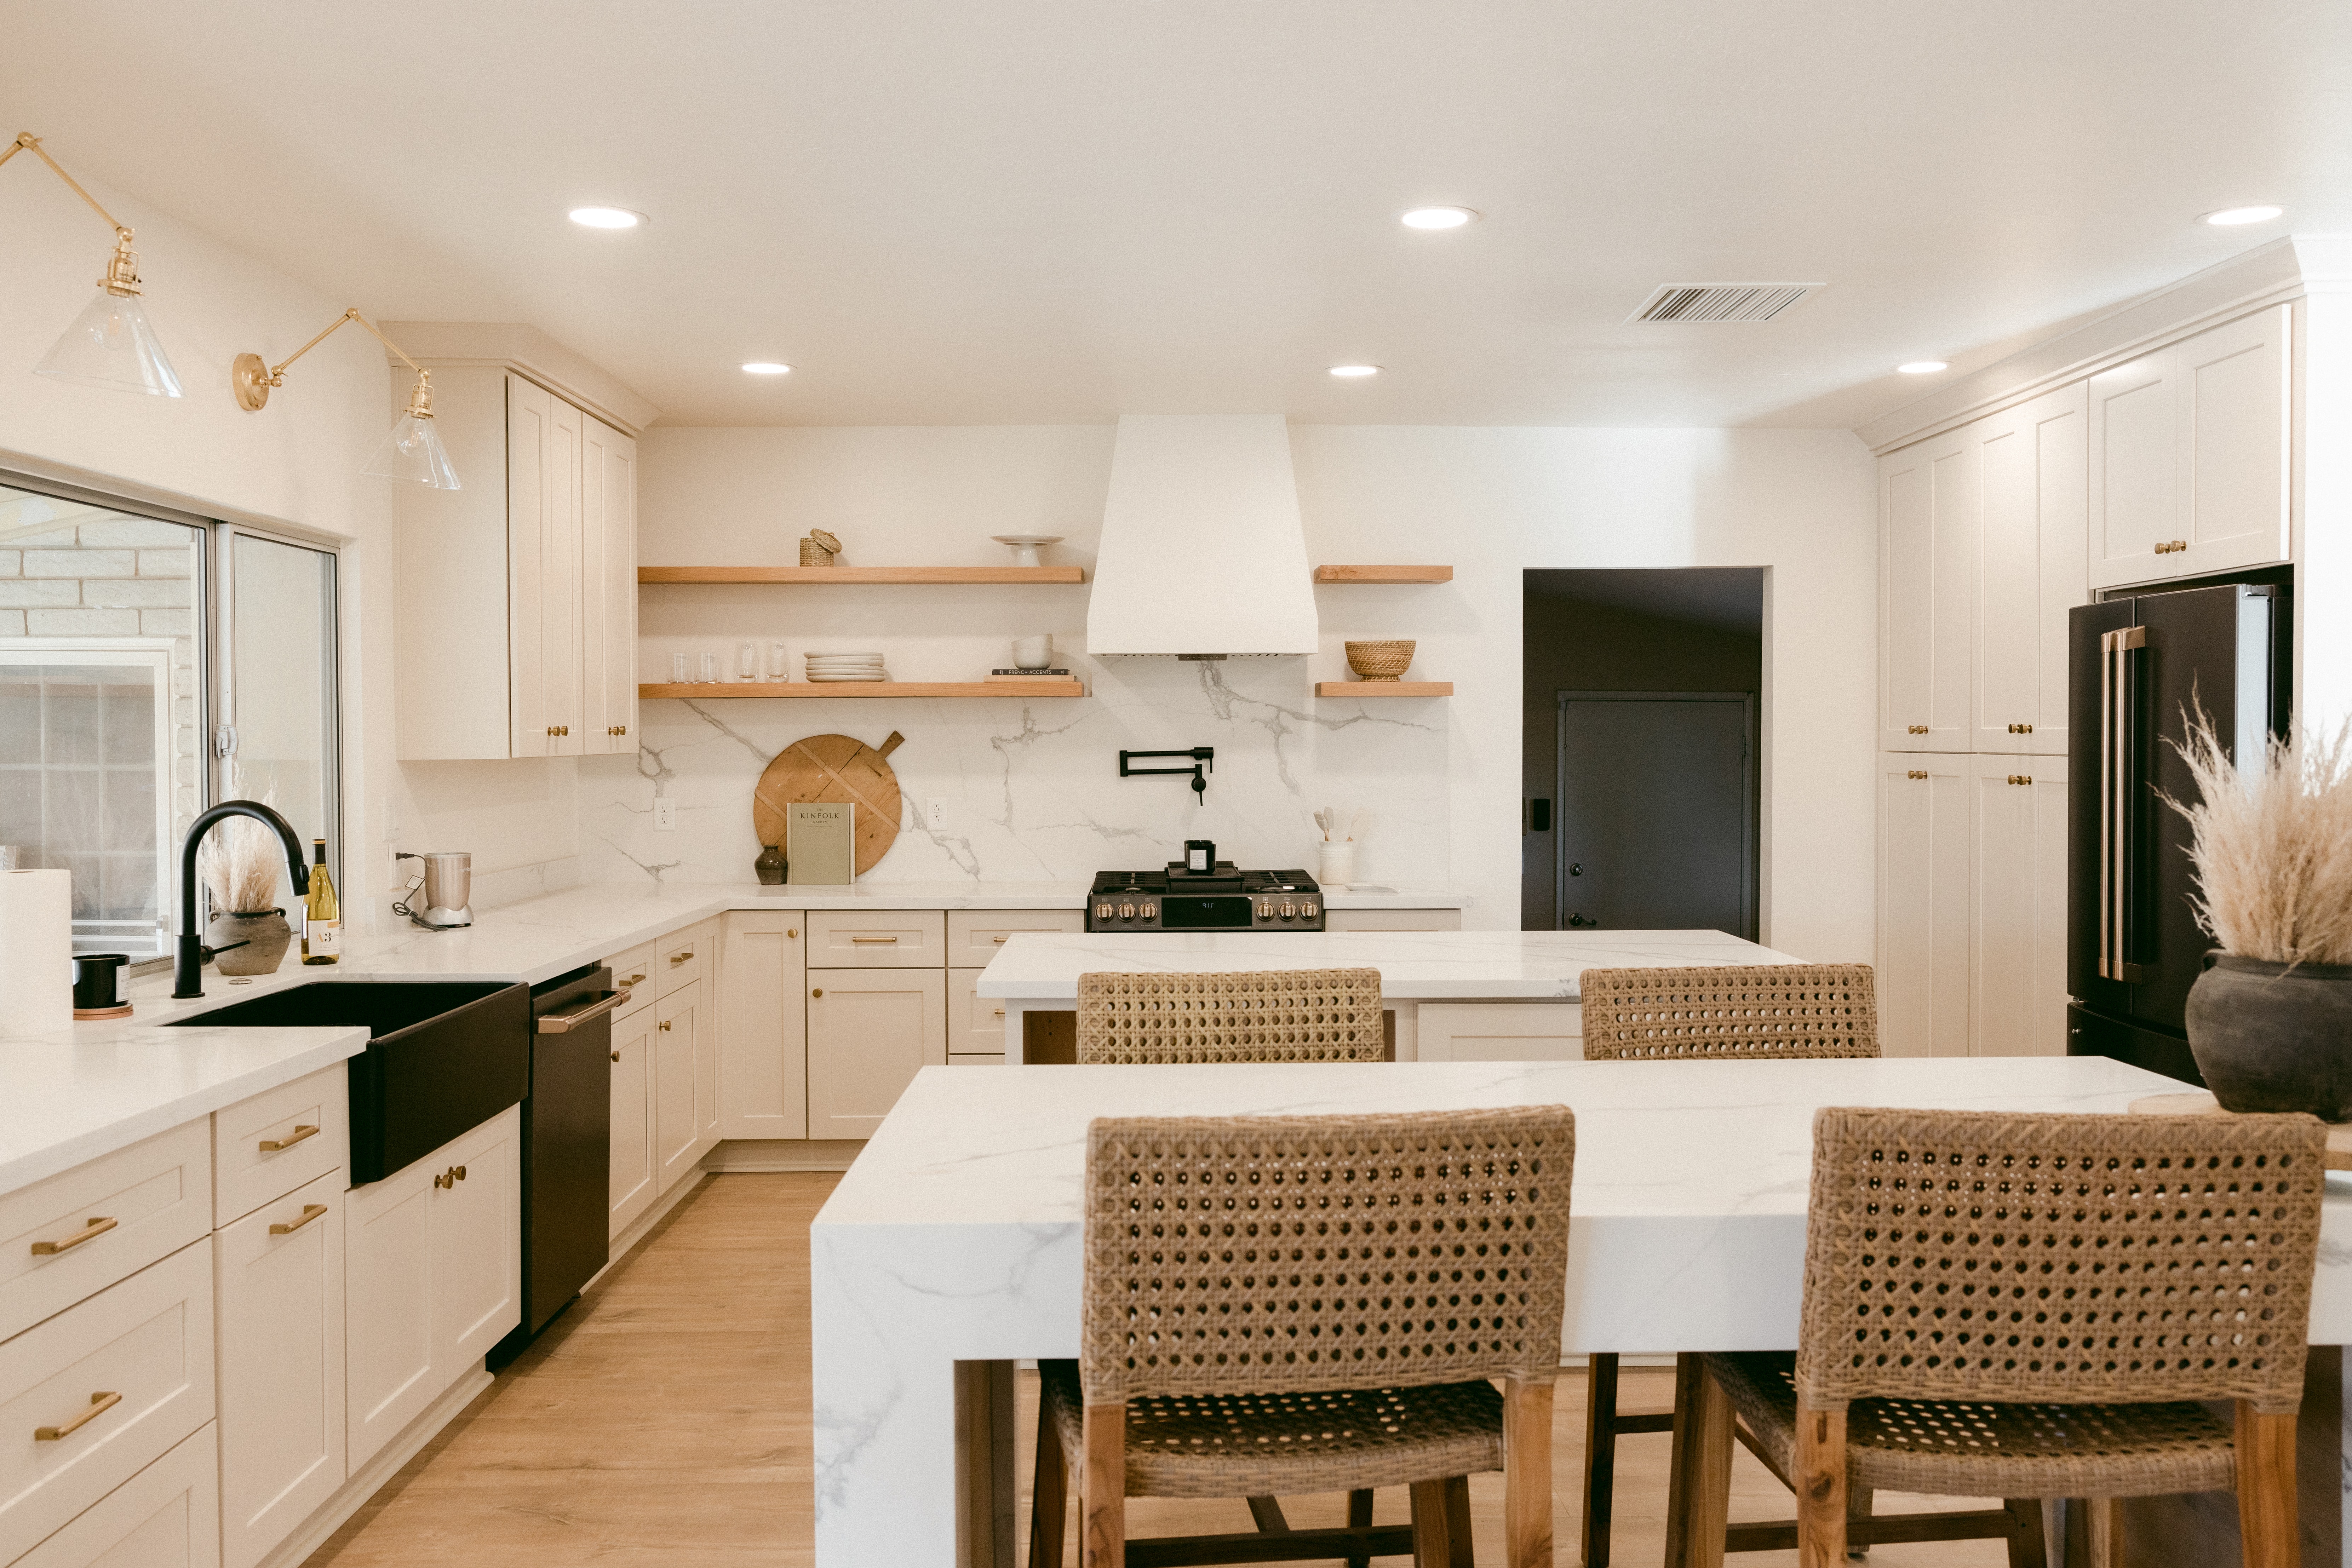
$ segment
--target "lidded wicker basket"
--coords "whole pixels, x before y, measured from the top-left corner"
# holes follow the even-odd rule
[[[1410,666],[1416,646],[1414,639],[1397,640],[1349,641],[1344,644],[1347,658],[1352,670],[1364,681],[1397,681]]]

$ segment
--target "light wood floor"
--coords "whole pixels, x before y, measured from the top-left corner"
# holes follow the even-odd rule
[[[568,1567],[691,1563],[714,1568],[805,1568],[814,1562],[806,1228],[835,1180],[826,1175],[747,1174],[715,1177],[551,1329],[309,1562],[307,1568]],[[1666,1438],[1621,1438],[1615,1563],[1646,1568],[1662,1558]],[[1576,1563],[1582,1378],[1568,1373],[1558,1393],[1556,1531],[1562,1567]],[[1245,1505],[1138,1499],[1129,1504],[1131,1534],[1250,1529]],[[1877,1547],[1870,1556],[1876,1568],[1998,1568],[2007,1558],[1997,1542]],[[1741,1451],[1731,1504],[1734,1519],[1789,1518],[1788,1494]],[[1471,1479],[1477,1560],[1500,1568],[1500,1477]],[[1025,1552],[1035,1379],[1023,1378],[1020,1414],[1021,1550]],[[1627,1371],[1624,1408],[1663,1408],[1670,1395],[1669,1372]],[[1341,1498],[1283,1499],[1296,1525],[1343,1522]],[[1795,1562],[1793,1552],[1736,1557],[1738,1568],[1777,1568]],[[1402,1489],[1378,1496],[1378,1521],[1405,1518]],[[1882,1512],[1918,1506],[1915,1500],[1882,1496]],[[1074,1510],[1067,1563],[1076,1568]]]

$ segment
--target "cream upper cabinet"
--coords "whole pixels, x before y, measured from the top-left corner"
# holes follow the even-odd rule
[[[2279,305],[2206,331],[2096,374],[2088,381],[2090,583],[2093,587],[2111,587],[2281,563],[2289,558],[2294,305]]]
[[[1969,1054],[1970,921],[1970,797],[1976,758],[1961,755],[1912,753],[1882,756],[1879,792],[1879,923],[1876,981],[1880,1043],[1883,1055],[1909,1057],[1963,1056]]]
[[[1979,454],[1980,563],[1976,605],[1970,749],[1980,753],[2067,753],[2069,610],[2086,600],[2086,389],[2077,384],[1969,426]]]
[[[635,442],[529,379],[493,366],[435,366],[436,422],[464,487],[452,492],[404,485],[396,491],[399,634],[395,638],[398,755],[404,760],[564,756],[633,750],[635,743]]]
[[[1880,462],[1881,575],[1880,735],[1885,750],[1966,751],[1969,745],[1970,700],[1970,627],[1977,569],[1980,482],[1978,447],[1971,432],[1962,430],[1890,453]]]
[[[583,637],[581,751],[586,754],[634,752],[637,736],[636,597],[636,441],[592,416],[583,416],[582,520],[581,523]]]
[[[2064,1055],[2066,1044],[2067,767],[2065,758],[2047,756],[1977,756],[1969,786],[1971,876],[1969,1037],[1972,1056]]]

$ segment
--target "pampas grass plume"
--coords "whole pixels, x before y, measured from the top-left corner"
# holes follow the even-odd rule
[[[2185,743],[2173,743],[2196,779],[2200,798],[2194,805],[2161,796],[2191,825],[2190,852],[2200,892],[2193,903],[2200,926],[2232,955],[2286,964],[2352,965],[2352,718],[2327,732],[2306,731],[2297,745],[2269,738],[2261,757],[2243,766],[2235,763],[2200,706],[2188,722]]]

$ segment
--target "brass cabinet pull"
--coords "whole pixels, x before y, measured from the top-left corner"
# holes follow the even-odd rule
[[[632,987],[643,982],[646,977],[642,972],[631,975],[625,980],[621,983],[624,987]]]
[[[1928,772],[1924,770],[1909,770],[1906,776],[1912,780],[1927,780],[1929,776]]]
[[[1921,735],[1930,733],[1930,726],[1920,724],[1912,724],[1907,727],[1907,732]]]
[[[992,1010],[992,1016],[1001,1017],[1004,1016],[1004,1009],[1000,1007]]]
[[[467,1178],[467,1167],[461,1164],[453,1168],[453,1173],[456,1180],[461,1182]]]
[[[436,1187],[446,1189],[453,1188],[456,1184],[466,1179],[467,1170],[466,1166],[458,1165],[450,1168],[443,1173],[433,1178],[433,1183]]]
[[[622,736],[626,734],[628,728],[625,725],[618,726],[608,726],[608,736]]]
[[[672,1032],[672,1020],[663,1020],[658,1023],[657,1027],[660,1032]]]
[[[2189,546],[2186,540],[2176,540],[2158,542],[2154,546],[2154,552],[2160,554],[2181,552],[2186,551]]]
[[[2033,732],[2035,727],[2031,723],[2011,723],[2007,726],[2008,732],[2013,734],[2030,734]]]
[[[677,966],[691,960],[694,955],[691,948],[669,955],[668,962],[673,966]]]
[[[299,1217],[291,1223],[272,1224],[268,1228],[268,1234],[275,1236],[292,1234],[328,1213],[328,1205],[304,1205]]]
[[[610,1053],[612,1061],[618,1064],[622,1059],[622,1053],[616,1050]]]
[[[36,1427],[35,1441],[56,1441],[69,1436],[121,1401],[121,1395],[119,1392],[102,1391],[91,1394],[89,1406],[70,1420],[58,1426]]]
[[[320,1130],[318,1125],[298,1124],[290,1135],[283,1139],[268,1139],[259,1141],[257,1147],[260,1152],[273,1152],[284,1150],[318,1134]]]
[[[1002,934],[994,936],[992,940],[992,943],[1001,945],[1008,940],[1007,935]]]
[[[798,934],[796,928],[788,928],[785,933],[788,939],[796,939]]]
[[[62,1253],[116,1227],[118,1220],[108,1216],[91,1216],[82,1230],[58,1241],[37,1241],[31,1244],[30,1251],[33,1256],[50,1256]]]
[[[814,988],[811,994],[813,997],[822,998],[824,993],[823,988]]]
[[[895,936],[854,936],[850,939],[853,944],[882,943],[887,944],[896,944],[899,939]]]

